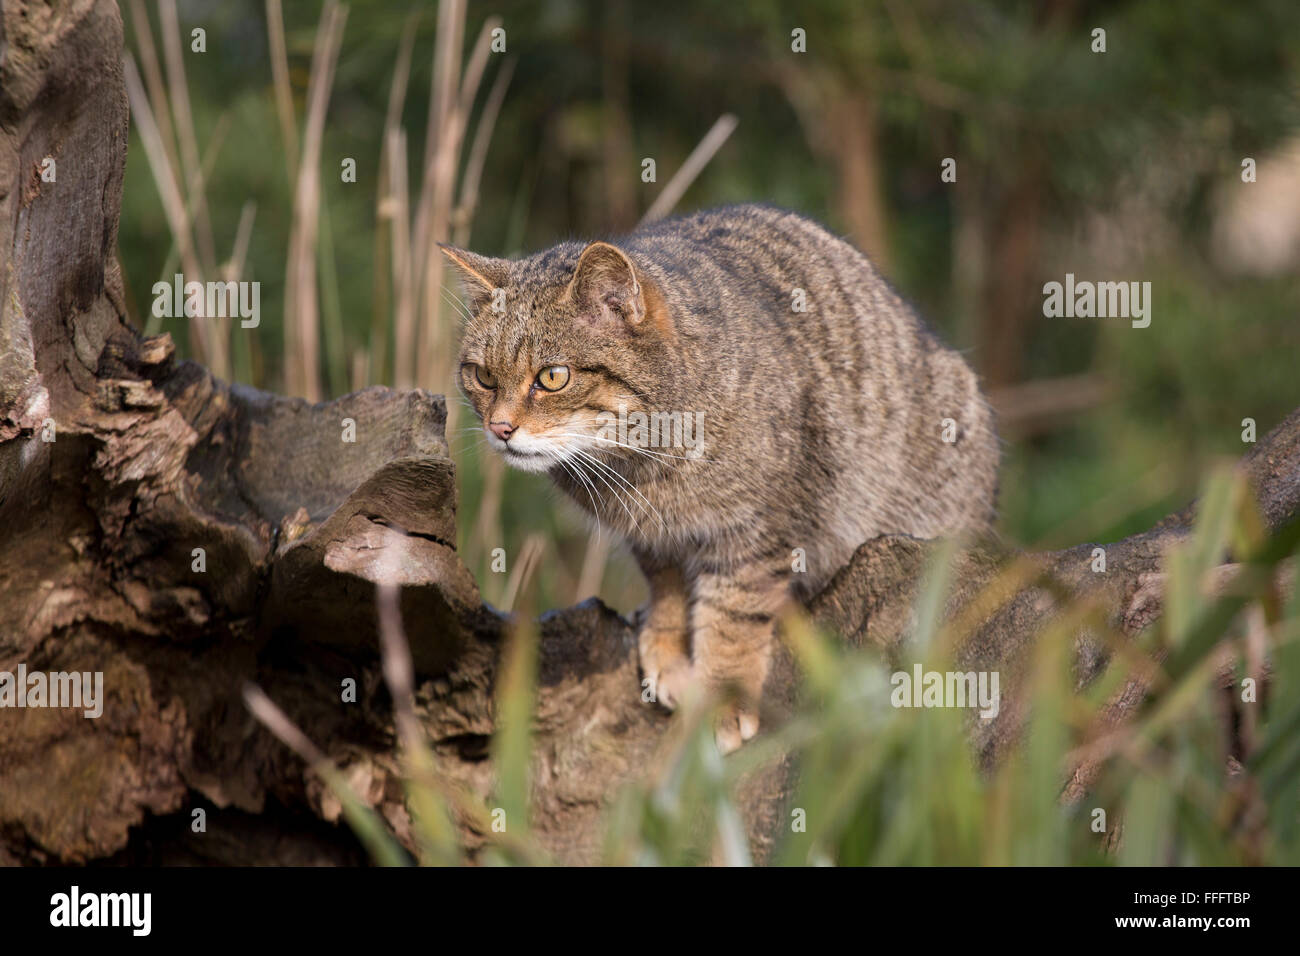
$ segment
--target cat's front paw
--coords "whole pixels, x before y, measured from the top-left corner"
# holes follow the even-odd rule
[[[641,640],[639,652],[645,698],[649,702],[656,702],[670,711],[675,710],[682,702],[695,677],[689,656],[677,647],[661,642]]]

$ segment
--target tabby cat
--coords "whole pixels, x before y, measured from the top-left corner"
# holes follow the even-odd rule
[[[934,337],[859,251],[804,216],[757,204],[710,210],[646,226],[614,241],[566,242],[516,262],[442,247],[462,275],[468,316],[461,354],[460,381],[492,447],[516,468],[545,473],[578,504],[624,538],[647,579],[651,595],[638,640],[642,675],[659,704],[673,709],[696,680],[726,701],[715,730],[720,749],[730,752],[755,734],[777,619],[787,601],[813,596],[865,540],[890,532],[925,537],[987,527],[993,517],[999,449],[991,415],[970,367]]]

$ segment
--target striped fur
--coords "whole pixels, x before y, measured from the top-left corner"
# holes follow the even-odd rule
[[[719,744],[730,750],[754,733],[776,615],[789,597],[807,597],[819,589],[863,541],[886,532],[928,537],[987,526],[993,518],[998,450],[991,413],[967,364],[933,336],[859,251],[804,216],[764,206],[745,205],[702,212],[646,227],[608,243],[566,242],[520,261],[494,260],[451,248],[444,250],[462,271],[469,315],[462,346],[462,386],[479,418],[515,428],[506,442],[486,430],[489,442],[517,466],[547,472],[573,500],[625,537],[651,584],[651,601],[641,639],[642,670],[662,703],[674,707],[691,681],[735,692],[718,728]],[[681,446],[631,450],[596,438],[599,412],[617,412],[702,412],[702,447],[694,458]],[[570,368],[570,382],[556,393],[536,387],[538,371],[555,364]],[[802,290],[806,311],[795,311],[796,290]]]

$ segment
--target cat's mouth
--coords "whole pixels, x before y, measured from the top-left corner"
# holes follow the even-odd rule
[[[536,443],[535,436],[519,436],[523,441],[512,439],[507,443],[488,432],[489,445],[504,458],[508,464],[521,470],[537,472],[546,472],[556,463],[556,454],[534,447],[524,447]]]
[[[557,461],[555,455],[513,449],[508,446],[500,451],[507,463],[511,466],[521,470],[533,472],[546,472],[556,465]]]

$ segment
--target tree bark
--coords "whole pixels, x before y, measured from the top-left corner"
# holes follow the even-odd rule
[[[332,798],[306,766],[255,722],[241,702],[241,686],[254,680],[329,754],[401,835],[410,836],[378,653],[374,583],[382,563],[401,575],[403,617],[416,662],[418,714],[444,774],[485,796],[493,784],[485,748],[494,728],[493,693],[504,629],[456,552],[456,496],[441,396],[375,387],[316,406],[219,381],[200,366],[176,359],[168,335],[142,339],[127,320],[114,252],[128,131],[120,18],[112,0],[79,0],[56,11],[36,3],[6,2],[0,40],[0,671],[103,671],[106,702],[98,720],[69,709],[0,710],[0,863],[162,862],[353,863],[365,860]],[[672,718],[640,700],[633,623],[594,600],[541,618],[533,784],[535,826],[542,843],[563,861],[596,859],[606,797],[652,762]],[[815,616],[856,644],[892,649],[907,628],[914,591],[932,544],[902,536],[868,541],[810,607]],[[1108,573],[1090,573],[1091,544],[1033,558],[1073,593],[1100,593],[1120,630],[1131,635],[1158,613],[1158,588],[1149,587],[1166,547],[1188,532],[1190,508],[1145,533],[1107,547]],[[1055,606],[1047,591],[1029,587],[980,620],[963,659],[1013,674]],[[1300,416],[1297,411],[1244,459],[1271,526],[1300,507]],[[757,860],[764,859],[783,830],[794,771],[788,758],[744,778],[738,798]],[[990,580],[1007,555],[987,544],[960,552],[949,612],[961,607]],[[789,655],[781,651],[765,694],[764,727],[777,726],[796,706],[796,675]],[[975,749],[990,762],[1011,743],[1022,719],[1012,679],[999,718],[976,732]],[[1080,639],[1077,658],[1084,677],[1103,666],[1104,650]],[[207,810],[207,834],[190,832],[192,809]],[[341,703],[341,684],[356,679],[358,702]],[[57,180],[40,177],[44,157],[57,159]],[[472,850],[484,840],[465,822],[463,836]],[[1141,697],[1116,702],[1116,721]],[[355,422],[356,442],[343,441],[346,419]]]

